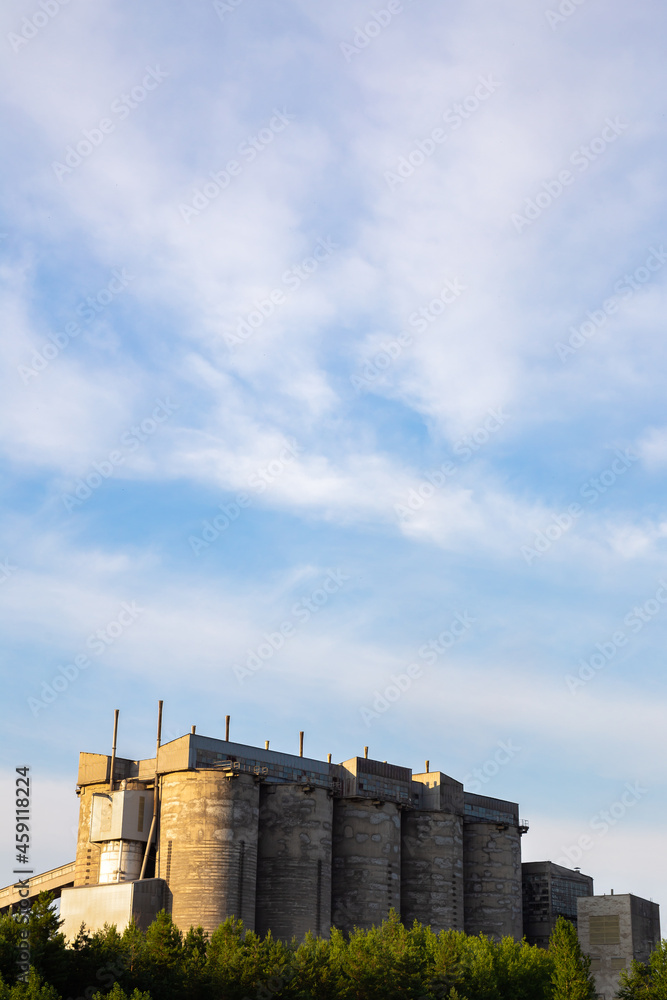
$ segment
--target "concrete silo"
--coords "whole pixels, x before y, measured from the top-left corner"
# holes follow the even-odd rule
[[[166,881],[173,921],[183,931],[199,924],[210,934],[228,917],[235,916],[242,919],[246,929],[254,930],[259,804],[259,784],[253,775],[212,768],[208,770],[190,770],[166,774],[161,778],[159,851],[156,875]]]
[[[323,937],[328,937],[331,925],[331,885],[333,798],[331,790],[307,784],[262,784],[260,791],[260,802],[256,910],[256,931],[263,936],[271,929],[273,936],[288,941],[294,936],[300,941],[308,931]]]
[[[469,934],[483,933],[498,939],[508,935],[519,941],[523,936],[521,867],[521,835],[525,828],[520,825],[517,804],[465,792],[464,841],[464,893],[465,931]]]
[[[400,852],[401,820],[399,807],[396,803],[357,799],[341,799],[334,802],[332,898],[332,923],[346,933],[356,927],[367,929],[379,924],[388,917],[391,908],[400,913]]]
[[[408,928],[416,920],[425,925],[430,925],[435,933],[447,929],[464,930],[463,873],[463,785],[439,771],[413,775],[416,808],[404,811],[402,819],[401,871],[401,919]]]
[[[332,924],[348,933],[355,927],[366,929],[381,923],[392,908],[400,915],[401,859],[401,809],[411,805],[411,769],[373,760],[365,756],[352,758],[338,766],[339,782],[337,789],[341,797],[334,800],[332,897]]]

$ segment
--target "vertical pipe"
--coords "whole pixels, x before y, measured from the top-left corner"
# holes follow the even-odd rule
[[[327,755],[327,761],[330,765],[332,760],[332,755],[333,754],[329,753]]]
[[[304,732],[300,730],[299,737],[299,756],[303,758],[303,752]]]
[[[230,716],[226,714],[225,721],[225,740],[229,743],[230,731]]]
[[[430,766],[430,762],[431,761],[427,760],[425,762],[425,772],[428,773],[429,773]]]
[[[115,762],[117,742],[117,735],[119,714],[119,710],[117,708],[114,712],[114,722],[111,759],[110,772],[110,790],[113,791]]]
[[[364,757],[365,759],[368,758],[368,746],[365,746],[364,749]]]
[[[269,748],[269,740],[266,740],[265,743],[265,750],[268,750]]]
[[[163,708],[163,701],[159,699],[158,706],[158,717],[156,747],[154,787],[153,794],[153,815],[141,869],[139,876],[140,881],[144,877],[153,834],[157,823],[158,805],[158,756],[161,743],[162,712]]]
[[[196,727],[197,726],[193,725],[191,727],[191,734],[193,734],[193,736],[196,732]]]

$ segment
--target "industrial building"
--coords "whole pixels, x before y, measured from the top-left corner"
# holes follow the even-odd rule
[[[577,904],[580,897],[593,896],[593,877],[582,874],[578,869],[570,870],[549,861],[541,862],[523,862],[522,867],[523,927],[525,936],[529,944],[537,945],[543,948],[548,948],[550,936],[560,915],[577,926]]]
[[[111,754],[81,752],[76,790],[80,802],[76,861],[29,879],[30,896],[48,888],[61,896],[62,930],[71,941],[83,923],[93,931],[113,922],[120,931],[133,919],[145,930],[160,909],[166,909],[181,930],[200,925],[210,935],[227,917],[241,917],[246,928],[284,940],[302,939],[308,931],[327,938],[332,925],[346,932],[378,926],[394,909],[408,927],[416,920],[434,930],[453,929],[500,939],[506,935],[545,947],[560,914],[577,925],[582,949],[591,956],[600,996],[612,998],[621,968],[629,967],[632,957],[645,962],[660,938],[658,906],[634,896],[593,897],[593,878],[546,861],[521,864],[521,838],[528,828],[515,803],[466,792],[460,782],[426,764],[422,773],[364,755],[337,764],[304,757],[302,732],[297,756],[231,742],[228,716],[224,741],[191,733],[161,744],[161,709],[155,758],[134,760],[116,757],[118,712],[115,716]],[[0,910],[19,903],[18,886],[0,889]]]
[[[647,964],[651,953],[660,942],[659,905],[631,894],[616,894],[603,896],[581,897],[578,901],[578,934],[582,951],[591,958],[591,971],[594,975],[600,1000],[611,1000],[616,994],[621,972],[626,969],[630,970],[633,959]]]
[[[332,925],[346,931],[378,925],[393,908],[408,925],[416,919],[436,930],[451,928],[520,940],[523,934],[521,883],[521,835],[528,830],[515,803],[466,792],[461,783],[426,764],[423,773],[363,755],[338,764],[304,757],[302,733],[298,756],[234,743],[229,739],[229,717],[225,740],[199,736],[195,731],[161,745],[159,723],[156,757],[133,761],[115,756],[117,717],[111,754],[81,753],[77,785],[80,813],[75,863],[41,877],[61,891],[62,929],[70,939],[84,922],[90,930],[113,920],[121,930],[133,916],[142,927],[164,906],[182,931],[200,924],[209,934],[230,915],[242,918],[245,927],[283,939],[302,938],[308,931],[326,937]]]

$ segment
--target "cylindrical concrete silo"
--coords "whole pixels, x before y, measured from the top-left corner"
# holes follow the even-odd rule
[[[263,936],[270,930],[273,936],[289,942],[294,935],[300,942],[308,931],[323,937],[328,936],[331,924],[331,878],[333,801],[328,789],[292,784],[265,784],[261,786],[258,853],[256,911],[256,931]]]
[[[521,862],[520,833],[516,826],[500,823],[466,819],[464,826],[464,898],[465,930],[469,935],[483,933],[497,939],[508,936],[520,941],[523,935],[522,915]]]
[[[259,800],[259,785],[252,775],[240,773],[231,778],[228,772],[213,769],[170,773],[163,777],[161,786],[158,876],[167,881],[173,921],[181,930],[187,931],[191,925],[200,925],[210,934],[229,916],[241,918],[246,929],[254,929]]]
[[[402,820],[401,863],[401,919],[408,928],[416,920],[425,925],[430,925],[435,933],[449,929],[464,930],[463,871],[463,824],[461,816],[439,811],[408,810],[404,812]]]
[[[101,849],[99,871],[99,880],[101,884],[138,880],[141,869],[145,848],[145,843],[139,841],[129,840],[114,840],[102,842]]]
[[[400,868],[401,858],[400,843],[401,829],[399,808],[395,803],[343,798],[334,801],[332,894],[332,924],[347,933],[355,927],[366,929],[379,925],[388,915],[392,907],[400,914]]]

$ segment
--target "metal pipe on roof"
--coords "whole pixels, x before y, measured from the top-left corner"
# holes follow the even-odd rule
[[[153,814],[145,851],[139,876],[140,880],[144,878],[153,835],[156,826],[158,810],[158,756],[161,743],[162,714],[163,708],[163,701],[159,699],[158,706],[158,717],[157,730],[153,800]]]
[[[117,735],[119,714],[119,710],[117,708],[114,712],[114,723],[113,732],[112,749],[110,771],[110,789],[113,790],[114,780],[114,773],[117,742]]]
[[[303,758],[303,749],[304,735],[304,731],[300,731],[299,736],[299,756]]]
[[[226,714],[225,721],[225,740],[229,743],[230,731],[230,716]]]

